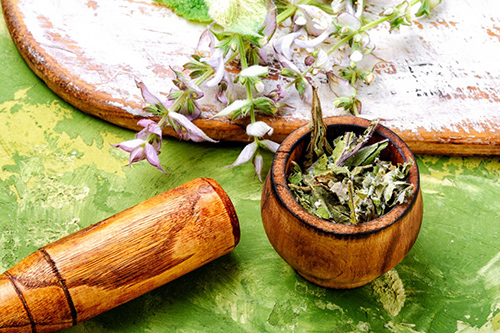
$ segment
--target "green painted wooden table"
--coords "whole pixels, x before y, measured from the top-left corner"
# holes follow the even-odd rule
[[[236,207],[242,230],[241,242],[232,253],[139,298],[66,331],[69,332],[288,332],[500,332],[500,162],[498,158],[418,156],[425,207],[422,229],[415,246],[401,264],[369,285],[354,290],[342,291],[321,288],[302,280],[274,251],[267,239],[260,219],[260,195],[263,185],[253,177],[253,165],[245,165],[231,169],[223,168],[234,161],[242,147],[237,144],[196,144],[167,139],[160,160],[170,174],[166,176],[143,163],[127,169],[127,155],[109,145],[132,138],[133,133],[84,114],[68,105],[55,95],[31,72],[17,52],[2,19],[0,26],[0,270],[4,271],[39,247],[105,218],[155,195],[198,177],[212,177],[226,190]],[[269,168],[272,155],[267,153],[265,167]]]

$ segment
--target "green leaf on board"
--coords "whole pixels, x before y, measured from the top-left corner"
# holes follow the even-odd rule
[[[206,5],[204,0],[156,0],[157,4],[163,5],[171,9],[178,15],[188,20],[202,23],[206,23],[212,21],[212,20],[208,13],[208,6]]]

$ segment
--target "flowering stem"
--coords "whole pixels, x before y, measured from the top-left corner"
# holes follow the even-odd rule
[[[213,68],[211,68],[211,71],[207,71],[193,83],[198,86],[199,86],[211,76],[214,72]]]
[[[359,32],[363,32],[372,28],[388,20],[392,19],[394,15],[388,15],[390,16],[385,16],[371,22],[363,26],[359,29]]]
[[[294,15],[297,10],[298,7],[295,5],[290,5],[292,6],[288,7],[283,11],[279,14],[277,16],[277,24],[279,24],[283,22],[290,17]],[[302,0],[297,2],[297,4],[308,5],[316,1],[317,0]]]
[[[333,51],[337,50],[340,46],[349,40],[354,37],[355,33],[353,33],[349,35],[340,40],[340,41],[329,50],[328,50],[327,54],[330,55]]]
[[[351,39],[357,34],[363,32],[372,28],[382,23],[391,19],[396,15],[394,13],[393,15],[385,16],[366,24],[361,27],[356,31],[350,34],[343,38],[328,51],[327,54],[329,55],[343,44]],[[420,0],[413,0],[410,4],[410,5],[414,5],[416,3],[420,2]]]
[[[239,42],[238,49],[240,57],[241,70],[248,68],[248,64],[245,53],[245,49],[243,40],[241,35],[238,35],[238,40]],[[253,95],[251,87],[251,83],[247,79],[245,82],[245,86],[247,95],[247,99],[251,102],[253,101]],[[250,109],[250,115],[251,121],[253,124],[256,120],[253,105]]]
[[[279,24],[281,23],[290,17],[294,15],[297,9],[297,7],[295,6],[291,6],[287,8],[277,16],[277,24]]]
[[[359,29],[359,32],[363,32],[372,28],[378,25],[379,24],[391,19],[393,19],[397,14],[397,12],[387,16],[382,17],[363,26]],[[409,5],[412,6],[422,1],[420,0],[411,0],[413,1],[409,2]]]

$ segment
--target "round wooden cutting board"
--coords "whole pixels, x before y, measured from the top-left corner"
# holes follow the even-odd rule
[[[143,81],[156,95],[165,96],[173,86],[171,68],[181,68],[195,48],[204,25],[189,22],[175,15],[168,9],[148,0],[1,0],[7,26],[19,51],[32,70],[59,96],[82,111],[123,127],[138,130],[137,120],[152,116],[141,110],[145,106],[135,81]],[[410,27],[402,27],[400,34],[389,34],[385,26],[370,33],[378,56],[391,62],[378,67],[376,81],[371,85],[360,89],[359,96],[363,104],[362,116],[370,119],[379,118],[406,141],[415,153],[474,155],[500,155],[500,65],[495,58],[500,52],[500,36],[499,19],[486,12],[480,13],[468,3],[448,4],[445,0],[438,8],[433,19],[421,19]],[[195,123],[211,137],[218,140],[248,141],[245,130],[248,119],[229,120],[209,118],[224,106],[214,101],[213,94],[209,92],[200,100],[204,114]],[[279,111],[275,117],[262,117],[275,129],[271,139],[281,141],[294,129],[308,120],[309,106],[298,99],[295,93],[284,102],[296,108]],[[343,114],[343,110],[335,109],[331,102],[334,97],[323,84],[319,90],[325,115],[331,116]],[[164,134],[175,135],[168,126]],[[485,25],[477,26],[476,15]],[[488,0],[493,7],[495,0]]]

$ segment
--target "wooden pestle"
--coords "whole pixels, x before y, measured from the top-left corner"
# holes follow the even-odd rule
[[[150,199],[111,217],[39,249],[0,276],[0,332],[49,332],[69,327],[98,315],[179,277],[231,251],[238,243],[240,236],[239,223],[233,205],[224,190],[212,179],[199,178]]]

